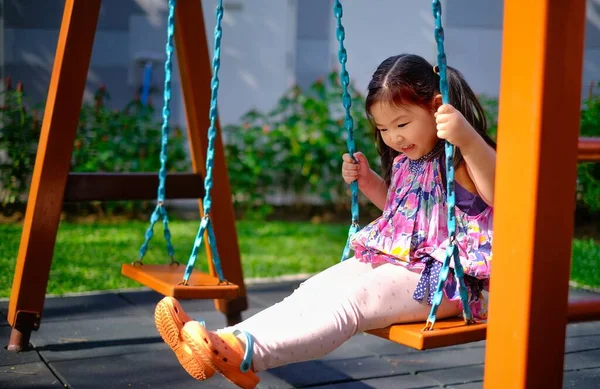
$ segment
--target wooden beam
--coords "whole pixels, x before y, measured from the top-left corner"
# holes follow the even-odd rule
[[[580,108],[585,18],[585,0],[558,1],[542,0],[504,0],[503,40],[496,182],[494,234],[494,269],[491,281],[484,389],[562,388],[570,261],[555,261],[555,258],[570,258],[572,239]]]
[[[67,181],[64,199],[65,202],[136,200],[151,200],[156,198],[156,192],[158,185],[158,175],[154,173],[70,173]],[[202,199],[204,195],[204,186],[203,177],[197,173],[168,173],[166,193],[168,199]],[[600,138],[579,138],[579,145],[578,160],[582,162],[600,161]]]
[[[568,307],[568,322],[570,323],[590,321],[596,321],[600,320],[600,298],[585,298],[587,299],[582,299],[570,301]]]
[[[87,75],[101,2],[100,0],[66,0],[50,84],[29,195],[9,305],[8,320],[13,327],[8,349],[15,350],[27,345],[32,326],[38,329],[45,296],[63,201],[64,190],[69,171],[72,152]],[[31,320],[20,320],[19,315],[35,317],[36,321],[21,328],[14,323],[22,322],[31,323]]]
[[[212,70],[204,21],[201,1],[181,1],[177,3],[175,36],[182,88],[186,109],[187,126],[194,171],[205,175],[205,151],[207,147],[207,131],[209,124],[210,93]],[[239,297],[235,299],[215,301],[216,308],[227,315],[230,324],[241,320],[241,312],[248,307],[236,229],[232,197],[221,136],[219,129],[215,142],[215,155],[213,172],[214,184],[211,194],[213,199],[212,212],[212,221],[217,239],[218,251],[222,259],[222,269],[226,279],[240,287]],[[211,263],[210,270],[211,274],[216,274]],[[210,9],[208,15],[214,15],[214,10]],[[228,97],[220,93],[220,99]]]
[[[149,200],[156,199],[159,182],[157,173],[72,173],[68,177],[64,198],[65,202],[101,201],[118,200]],[[200,174],[190,173],[169,173],[166,183],[166,193],[168,199],[189,199],[204,198],[204,185],[203,178]]]
[[[578,144],[578,162],[600,162],[600,137],[580,137]]]

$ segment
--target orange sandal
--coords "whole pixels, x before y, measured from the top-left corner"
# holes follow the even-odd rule
[[[209,365],[223,374],[228,380],[242,388],[247,389],[254,389],[261,379],[251,370],[253,348],[253,338],[247,333],[236,330],[234,333],[221,333],[219,334],[209,331],[203,326],[196,322],[190,322],[184,325],[182,332],[182,337],[187,344],[191,349],[194,356],[201,361]],[[246,336],[246,348],[243,344],[235,335],[240,333]]]
[[[171,297],[164,297],[157,305],[155,311],[155,323],[159,333],[164,341],[174,352],[179,362],[186,371],[194,378],[198,380],[204,380],[211,377],[215,373],[215,369],[210,365],[197,360],[193,355],[189,347],[186,345],[181,336],[182,329],[186,323],[193,321],[184,311],[179,302],[175,299]]]

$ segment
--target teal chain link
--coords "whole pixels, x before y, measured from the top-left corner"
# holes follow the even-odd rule
[[[347,52],[344,46],[345,30],[342,24],[343,9],[339,0],[336,0],[334,4],[334,14],[337,22],[336,33],[337,40],[339,41],[338,60],[341,66],[340,79],[343,88],[342,99],[343,106],[345,110],[345,127],[347,134],[347,146],[348,152],[355,162],[357,162],[354,156],[356,148],[354,138],[353,130],[354,122],[350,110],[352,101],[348,89],[350,82],[350,78],[346,68],[347,56]],[[350,255],[350,241],[352,236],[360,229],[359,224],[358,184],[356,180],[350,184],[351,192],[351,212],[352,222],[350,227],[346,244],[343,251],[341,261],[348,259]]]
[[[472,314],[468,305],[468,295],[464,280],[464,272],[460,262],[458,248],[456,244],[456,226],[455,207],[456,203],[455,192],[454,147],[451,143],[445,141],[446,165],[448,220],[449,242],[446,252],[446,257],[439,275],[439,279],[435,294],[432,303],[432,307],[428,317],[426,329],[431,329],[435,323],[437,310],[442,301],[443,293],[443,287],[448,277],[450,260],[454,260],[455,269],[456,275],[459,280],[459,291],[463,307],[463,311],[466,322],[472,322]],[[439,0],[432,0],[432,9],[435,22],[435,29],[434,33],[437,44],[438,55],[437,56],[440,79],[440,88],[443,104],[449,104],[449,90],[447,76],[447,66],[446,55],[444,49],[444,32],[441,19],[442,13],[441,4]]]
[[[197,233],[193,248],[186,267],[184,275],[184,282],[187,283],[192,273],[203,238],[204,232],[208,231],[208,241],[211,250],[216,271],[220,282],[225,281],[216,244],[216,238],[213,229],[210,217],[210,213],[212,204],[211,191],[213,184],[213,177],[212,179],[215,150],[214,145],[216,134],[216,120],[218,115],[217,108],[219,81],[218,74],[220,67],[221,39],[222,33],[221,23],[223,16],[223,9],[222,0],[219,0],[216,10],[216,24],[214,32],[214,45],[212,65],[213,71],[211,83],[211,102],[209,114],[210,122],[210,126],[208,130],[208,143],[206,159],[205,196],[203,200],[203,205],[204,215]]]
[[[145,236],[145,240],[139,251],[139,258],[137,262],[141,264],[144,257],[147,251],[149,243],[154,234],[153,229],[158,220],[162,217],[164,230],[164,235],[167,245],[167,252],[171,259],[171,264],[175,264],[174,255],[174,248],[171,241],[171,233],[169,229],[167,212],[164,206],[166,187],[167,167],[167,149],[169,134],[169,121],[171,113],[170,109],[171,93],[172,65],[172,57],[174,49],[174,15],[176,0],[169,0],[169,8],[167,24],[167,42],[165,47],[166,59],[164,66],[165,73],[164,90],[164,101],[162,113],[161,143],[160,160],[161,166],[159,172],[159,184],[157,196],[157,204],[151,216],[150,225],[146,231]]]

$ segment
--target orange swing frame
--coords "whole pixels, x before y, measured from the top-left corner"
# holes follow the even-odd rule
[[[496,179],[494,234],[494,269],[490,289],[488,324],[464,325],[462,319],[440,321],[433,332],[421,332],[424,323],[391,326],[371,333],[418,348],[438,347],[486,339],[484,389],[562,388],[566,323],[600,319],[600,298],[568,302],[577,161],[600,161],[600,143],[599,139],[579,138],[579,125],[583,60],[586,4],[584,0],[561,1],[539,0],[522,1],[504,0],[504,16]]]
[[[32,330],[39,329],[63,202],[122,200],[154,200],[158,183],[158,175],[143,173],[69,173],[70,162],[101,4],[101,0],[66,0],[65,5],[27,206],[8,310],[8,322],[12,327],[8,349],[18,351],[27,348]],[[248,306],[243,276],[228,175],[220,132],[216,133],[215,146],[213,205],[211,216],[221,260],[223,273],[229,283],[219,283],[212,261],[211,253],[207,246],[209,274],[194,271],[187,285],[181,285],[185,265],[132,265],[136,257],[128,258],[121,273],[162,294],[182,299],[214,299],[216,309],[224,313],[230,326],[241,321],[241,314]],[[189,198],[199,199],[200,213],[202,217],[203,180],[209,121],[211,67],[201,1],[181,0],[175,9],[175,40],[186,112],[188,135],[193,174],[169,174],[165,186],[168,199]]]
[[[568,292],[577,160],[599,161],[600,143],[594,139],[578,138],[585,17],[585,1],[505,0],[500,105],[495,204],[494,273],[487,324],[462,325],[462,320],[440,320],[433,331],[421,333],[424,323],[391,326],[371,333],[421,349],[487,339],[484,389],[543,387],[547,389],[562,388],[565,328],[568,321],[597,320],[600,316],[600,304],[597,300],[568,303]],[[68,192],[67,180],[77,180],[76,175],[69,175],[68,168],[101,0],[67,0],[57,50],[23,232],[11,295],[8,320],[13,328],[10,343],[16,349],[28,341],[31,330],[39,328],[62,202]],[[194,171],[187,183],[201,179],[206,133],[209,96],[210,69],[201,2],[196,0],[179,0],[176,15],[176,39],[186,108]],[[235,321],[247,304],[221,139],[216,138],[215,183],[214,226],[217,237],[227,236],[229,241],[218,240],[225,276],[240,288],[238,298],[216,301],[217,307]],[[168,184],[167,193],[178,193],[174,184]],[[59,133],[70,141],[58,142]],[[146,184],[157,178],[144,178]],[[517,183],[520,191],[510,190]]]

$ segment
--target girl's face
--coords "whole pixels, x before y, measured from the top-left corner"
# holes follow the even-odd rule
[[[386,145],[396,151],[405,154],[410,160],[416,160],[424,156],[432,150],[440,139],[437,136],[436,122],[432,111],[428,110],[416,105],[408,105],[398,106],[393,103],[385,102],[375,102],[371,108],[371,114],[383,141]]]

